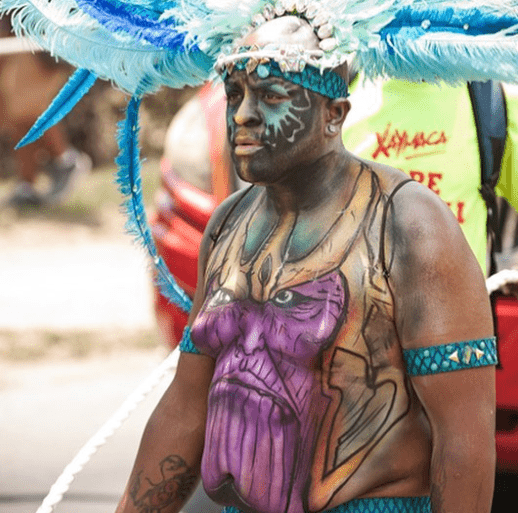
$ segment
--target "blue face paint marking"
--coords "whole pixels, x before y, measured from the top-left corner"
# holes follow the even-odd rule
[[[265,105],[265,114],[266,124],[265,139],[274,147],[285,145],[285,141],[291,144],[295,143],[297,134],[304,131],[307,125],[307,120],[304,114],[311,110],[311,103],[308,92],[302,88],[292,100],[283,102],[275,106]]]
[[[256,73],[248,74],[244,71],[236,71],[226,79],[228,137],[231,145],[232,156],[238,175],[246,181],[265,184],[275,182],[288,176],[291,170],[312,160],[311,146],[304,142],[311,139],[313,132],[320,131],[320,106],[316,100],[315,94],[289,81],[275,77],[263,79]]]

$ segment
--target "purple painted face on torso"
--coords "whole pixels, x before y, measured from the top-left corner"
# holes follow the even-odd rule
[[[198,348],[216,359],[216,367],[210,392],[205,448],[202,464],[203,485],[211,495],[220,501],[246,504],[251,509],[274,513],[302,510],[301,499],[311,463],[317,427],[327,404],[319,385],[319,357],[332,341],[336,332],[343,323],[348,301],[348,291],[345,279],[338,270],[312,281],[279,291],[267,302],[258,302],[251,298],[235,299],[234,291],[216,286],[217,278],[210,285],[206,301],[192,328],[192,338]]]

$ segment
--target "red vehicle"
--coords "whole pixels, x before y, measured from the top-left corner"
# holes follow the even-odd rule
[[[208,84],[178,112],[168,130],[164,155],[161,161],[161,172],[162,186],[156,197],[157,209],[151,220],[151,227],[159,251],[180,286],[192,297],[196,287],[198,250],[204,229],[215,207],[237,189],[237,179],[229,177],[230,157],[226,144],[226,132],[219,127],[224,126],[225,106],[223,89]],[[164,339],[172,349],[178,344],[187,321],[187,315],[177,307],[171,304],[155,289],[155,308],[159,328]]]
[[[500,470],[518,472],[518,360],[515,353],[518,343],[518,300],[510,297],[499,297],[496,301],[497,331],[500,364],[496,372],[496,388],[497,396],[496,427],[497,466]]]
[[[196,287],[198,250],[204,228],[214,208],[230,194],[240,187],[239,180],[231,170],[224,126],[225,105],[222,88],[206,85],[195,98],[183,107],[171,125],[167,138],[165,153],[161,163],[162,187],[157,196],[157,211],[152,220],[152,229],[159,250],[178,282],[192,298]],[[498,470],[514,472],[518,476],[518,358],[513,354],[518,346],[518,299],[501,297],[496,300],[500,366],[496,370],[497,398],[497,430],[496,439]],[[170,303],[157,292],[155,306],[159,326],[163,336],[169,346],[173,349],[178,344],[188,316]]]

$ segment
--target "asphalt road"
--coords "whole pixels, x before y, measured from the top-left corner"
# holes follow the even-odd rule
[[[35,511],[55,480],[76,453],[164,357],[163,351],[145,352],[121,352],[108,356],[100,356],[83,360],[49,361],[37,363],[24,363],[0,362],[0,513],[25,513]],[[113,511],[126,483],[145,422],[171,378],[169,377],[141,404],[122,428],[96,454],[72,483],[70,490],[54,511],[72,513],[97,513]],[[214,513],[222,509],[210,503],[202,491],[198,490],[183,511],[187,513]]]

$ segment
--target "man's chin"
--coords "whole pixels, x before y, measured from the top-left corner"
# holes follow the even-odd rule
[[[243,165],[243,163],[239,163],[235,165],[236,172],[239,178],[244,181],[252,184],[259,185],[267,185],[272,182],[271,170],[254,169],[250,167],[252,166]]]

